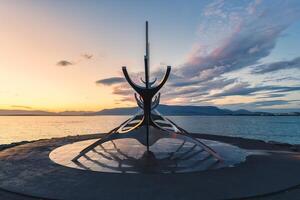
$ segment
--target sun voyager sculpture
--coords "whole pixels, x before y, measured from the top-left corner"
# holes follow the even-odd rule
[[[171,66],[168,66],[164,76],[160,82],[156,84],[157,78],[150,82],[149,71],[149,53],[148,30],[148,23],[146,20],[146,52],[144,58],[145,76],[144,80],[140,78],[142,85],[137,84],[131,79],[125,66],[122,67],[123,74],[129,85],[133,88],[135,92],[134,96],[140,111],[136,114],[115,128],[95,142],[80,151],[72,160],[73,162],[77,162],[81,157],[86,156],[87,153],[93,150],[98,146],[110,141],[114,144],[113,141],[120,139],[134,139],[145,146],[146,152],[145,150],[146,157],[153,157],[153,154],[151,150],[151,146],[161,139],[178,139],[182,141],[182,143],[176,150],[178,152],[185,142],[191,143],[209,154],[209,157],[213,157],[217,162],[222,160],[218,153],[197,138],[197,139],[192,135],[169,119],[160,114],[156,109],[160,101],[160,90],[166,82],[171,72]]]

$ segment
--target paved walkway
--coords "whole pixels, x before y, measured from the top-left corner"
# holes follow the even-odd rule
[[[266,157],[264,156],[250,157],[246,162],[234,168],[229,168],[198,173],[193,173],[169,175],[125,175],[105,174],[89,172],[82,173],[83,171],[70,169],[63,167],[51,162],[48,157],[49,152],[58,146],[83,139],[91,139],[96,137],[94,136],[71,137],[62,139],[44,140],[11,148],[0,152],[0,187],[25,193],[31,191],[33,195],[41,196],[57,197],[60,199],[95,199],[95,196],[105,199],[139,199],[143,198],[154,199],[196,199],[200,196],[205,199],[222,199],[222,197],[237,197],[242,195],[261,194],[268,192],[273,192],[293,186],[297,185],[300,178],[300,163],[299,154],[290,151],[290,146],[286,145],[272,145],[257,141],[215,136],[212,139],[223,141],[246,148],[253,149],[258,146],[265,149],[274,151],[271,156]],[[300,186],[286,191],[269,195],[259,198],[247,198],[250,199],[270,199],[274,200],[285,199],[298,199],[300,191]],[[0,189],[0,199],[15,200],[22,199],[26,200],[35,199],[39,199],[14,194]],[[212,137],[210,136],[202,135],[201,137]],[[53,195],[53,190],[57,193]]]

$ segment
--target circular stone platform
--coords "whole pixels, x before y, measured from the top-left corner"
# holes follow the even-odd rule
[[[251,155],[246,157],[246,161],[239,164],[233,167],[228,167],[212,170],[184,173],[167,173],[163,174],[153,173],[106,173],[87,170],[81,170],[60,165],[52,161],[49,157],[50,152],[62,146],[83,141],[84,140],[96,139],[100,136],[82,136],[47,140],[43,140],[22,145],[0,151],[0,188],[10,191],[48,199],[70,199],[74,200],[81,199],[87,200],[92,199],[166,199],[234,199],[267,194],[283,190],[296,185],[300,184],[300,154],[292,151],[285,147],[280,147],[259,141],[225,137],[213,136],[210,138],[232,144],[237,144],[241,147],[246,147],[255,150],[259,147],[260,151],[264,151],[268,154],[260,155]]]
[[[97,140],[92,140],[82,141],[62,146],[54,150],[50,154],[50,159],[55,162],[66,167],[103,172],[124,173],[176,173],[191,172],[215,169],[226,167],[232,167],[237,164],[246,160],[246,157],[252,154],[258,154],[261,152],[249,151],[245,150],[232,145],[220,142],[208,140],[201,140],[202,142],[211,147],[221,156],[223,160],[221,163],[210,154],[203,150],[200,146],[190,142],[177,139],[163,138],[150,147],[150,153],[148,153],[146,147],[134,139],[119,139],[107,142],[98,146],[76,162],[70,161],[83,149],[96,141]]]

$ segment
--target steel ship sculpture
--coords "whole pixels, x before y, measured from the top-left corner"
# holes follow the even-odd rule
[[[129,84],[134,89],[135,93],[134,96],[140,111],[117,127],[112,130],[103,137],[85,148],[71,161],[77,162],[80,157],[84,156],[98,146],[106,142],[126,138],[135,139],[146,147],[146,152],[150,155],[152,154],[151,150],[151,146],[159,140],[164,138],[179,139],[183,141],[192,143],[196,146],[199,146],[211,156],[215,158],[218,162],[223,160],[213,149],[194,137],[185,130],[174,123],[174,122],[160,114],[156,109],[160,101],[160,90],[166,82],[171,72],[171,66],[168,65],[164,76],[160,82],[156,84],[157,78],[150,82],[149,69],[149,59],[150,61],[149,53],[148,30],[148,23],[146,20],[146,52],[144,58],[145,76],[144,80],[140,79],[143,85],[139,85],[133,82],[128,73],[127,68],[123,65],[122,70],[125,78]],[[179,147],[177,151],[181,148]]]

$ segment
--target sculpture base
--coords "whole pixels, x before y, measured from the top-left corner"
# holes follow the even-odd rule
[[[244,161],[247,156],[254,153],[249,151],[244,150],[232,145],[220,142],[205,140],[200,140],[214,149],[224,160],[221,162],[217,160],[199,146],[193,143],[176,139],[169,138],[165,138],[160,140],[150,147],[150,151],[147,151],[146,147],[134,139],[119,139],[103,143],[79,159],[75,162],[71,161],[79,152],[91,143],[95,142],[95,140],[82,141],[66,145],[53,150],[50,155],[50,159],[56,163],[68,167],[101,172],[122,173],[178,173],[191,172],[215,169],[226,167],[231,167]]]
[[[49,157],[50,152],[65,145],[79,144],[78,142],[89,139],[98,139],[102,135],[86,135],[37,141],[0,151],[0,200],[2,196],[2,190],[10,191],[10,195],[15,195],[17,199],[45,199],[88,200],[101,199],[105,200],[124,199],[124,198],[133,200],[140,199],[173,199],[245,199],[249,196],[256,200],[258,196],[268,196],[272,199],[295,199],[285,196],[291,193],[283,192],[291,190],[300,183],[300,153],[291,151],[290,146],[276,145],[261,141],[221,136],[197,134],[193,137],[206,138],[219,141],[221,143],[211,143],[217,151],[220,151],[218,144],[222,144],[226,143],[238,146],[250,152],[267,152],[263,155],[252,155],[247,157],[245,162],[240,163],[233,167],[225,167],[220,169],[186,173],[153,173],[149,174],[139,173],[105,173],[88,170],[81,170],[56,164]],[[281,198],[275,198],[280,194],[284,196]],[[299,197],[298,192],[294,195],[293,197]],[[234,154],[235,151],[225,153],[226,155],[230,153]],[[37,198],[29,198],[33,196]],[[224,152],[227,150],[223,148]]]

